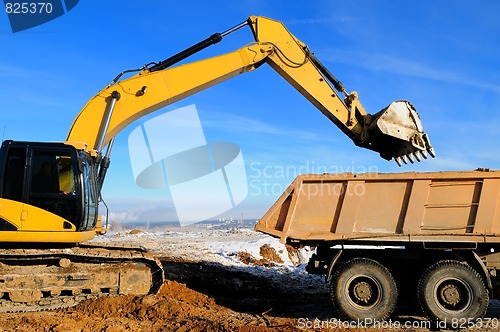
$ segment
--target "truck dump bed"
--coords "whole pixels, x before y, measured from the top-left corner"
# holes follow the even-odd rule
[[[375,173],[357,174],[345,173],[341,174],[299,175],[257,224],[254,229],[280,238],[281,242],[299,242],[310,243],[326,241],[341,243],[367,243],[378,244],[419,242],[430,246],[445,243],[467,244],[492,243],[500,244],[500,171],[484,172],[480,171],[460,172],[409,173],[387,174]]]

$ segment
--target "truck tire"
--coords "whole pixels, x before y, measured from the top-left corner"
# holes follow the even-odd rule
[[[443,260],[435,263],[428,268],[423,274],[419,281],[417,290],[419,302],[424,313],[431,321],[438,322],[446,322],[441,324],[449,324],[460,319],[469,319],[474,320],[483,317],[487,310],[489,302],[488,292],[481,277],[476,271],[466,264],[453,260]]]
[[[331,278],[330,289],[330,297],[337,312],[344,320],[361,320],[365,322],[370,321],[380,321],[385,320],[391,315],[395,308],[397,303],[398,295],[397,287],[394,279],[388,269],[376,261],[368,258],[354,258],[339,266]]]

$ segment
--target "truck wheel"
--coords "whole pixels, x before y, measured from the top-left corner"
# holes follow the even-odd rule
[[[387,319],[396,307],[398,295],[397,288],[395,281],[388,269],[376,261],[368,258],[355,258],[340,266],[335,272],[332,277],[330,285],[330,293],[331,299],[336,310],[341,317],[346,320],[365,320],[379,321]]]
[[[482,318],[486,312],[489,302],[488,292],[480,275],[469,266],[458,261],[452,260],[443,260],[431,265],[423,274],[418,284],[417,292],[420,304],[423,311],[430,320],[435,321],[444,321],[450,324],[453,320],[462,319],[473,319]]]

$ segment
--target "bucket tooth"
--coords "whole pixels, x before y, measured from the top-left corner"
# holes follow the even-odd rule
[[[436,155],[434,149],[431,147],[427,149],[427,150],[429,154],[432,158],[435,158]]]
[[[400,157],[395,157],[394,159],[397,165],[400,167],[402,166],[401,162]]]
[[[413,156],[413,154],[412,153],[408,153],[407,156],[408,160],[413,164],[415,162]]]
[[[415,158],[418,162],[422,162],[421,161],[420,155],[418,151],[416,151],[413,153]]]

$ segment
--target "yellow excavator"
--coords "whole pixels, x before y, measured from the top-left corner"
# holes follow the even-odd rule
[[[251,71],[267,63],[335,124],[358,146],[378,152],[383,159],[393,159],[399,164],[434,156],[434,151],[424,131],[418,113],[408,101],[396,101],[374,115],[366,113],[355,92],[348,93],[345,88],[312,53],[307,46],[292,35],[282,23],[265,17],[251,16],[244,22],[222,33],[216,33],[208,38],[161,62],[148,64],[138,69],[123,71],[102,90],[89,100],[72,124],[66,141],[58,143],[27,142],[7,140],[1,144],[0,159],[0,311],[25,311],[64,307],[105,294],[144,294],[157,292],[165,279],[161,264],[155,256],[138,248],[122,248],[84,244],[102,230],[98,209],[101,198],[100,194],[108,167],[114,138],[126,126],[143,116],[237,75]],[[215,43],[245,25],[251,28],[255,41],[233,52],[195,62],[175,65],[181,61]]]

